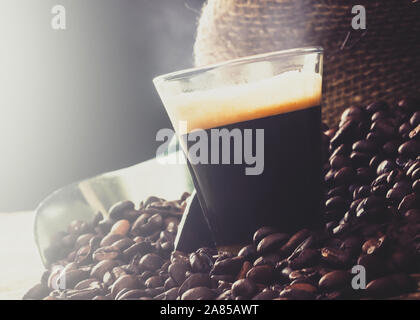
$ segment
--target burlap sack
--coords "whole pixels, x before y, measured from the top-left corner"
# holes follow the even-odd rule
[[[194,48],[195,64],[200,66],[249,55],[284,49],[314,45],[321,46],[325,49],[324,66],[324,79],[323,118],[330,125],[336,124],[340,113],[347,106],[379,99],[392,103],[396,96],[411,94],[419,90],[420,70],[420,1],[406,0],[368,1],[288,0],[209,0],[203,8],[197,31],[197,36]],[[354,16],[350,11],[355,4],[365,5],[366,11],[366,30],[354,30],[351,26],[351,21]]]

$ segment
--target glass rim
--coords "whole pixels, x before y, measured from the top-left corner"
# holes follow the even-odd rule
[[[221,68],[226,67],[233,66],[245,63],[249,63],[267,60],[271,58],[275,58],[285,56],[295,56],[308,54],[315,53],[323,53],[324,49],[319,46],[310,46],[308,47],[302,47],[290,49],[275,51],[259,54],[242,57],[204,66],[189,68],[157,76],[153,79],[153,83],[156,85],[160,83],[167,82],[176,81],[180,80],[202,73],[212,70]]]

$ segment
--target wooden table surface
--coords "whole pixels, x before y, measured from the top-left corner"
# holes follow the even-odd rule
[[[0,213],[0,299],[20,299],[27,290],[40,281],[40,278],[44,269],[33,239],[33,228],[34,216],[33,212],[18,212],[14,213]]]

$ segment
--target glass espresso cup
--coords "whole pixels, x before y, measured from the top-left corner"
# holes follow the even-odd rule
[[[209,66],[172,73],[155,78],[154,83],[166,109],[187,159],[188,165],[204,215],[217,246],[234,246],[249,242],[256,229],[262,226],[271,226],[285,232],[292,232],[304,227],[313,226],[320,222],[321,184],[321,107],[322,85],[322,48],[311,47],[275,52],[243,58]]]

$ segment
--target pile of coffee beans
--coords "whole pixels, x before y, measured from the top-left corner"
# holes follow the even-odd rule
[[[109,218],[105,219],[100,214],[90,223],[75,220],[65,233],[60,233],[45,254],[52,266],[43,274],[40,282],[25,294],[24,299],[88,299],[103,300],[114,299],[167,300],[180,299],[257,300],[386,298],[417,291],[420,269],[420,105],[416,99],[404,98],[393,107],[379,101],[364,107],[349,107],[343,114],[338,128],[324,128],[325,163],[324,167],[325,197],[324,224],[317,229],[304,229],[292,234],[283,233],[268,226],[259,228],[255,233],[251,243],[245,246],[237,253],[217,251],[213,248],[201,248],[191,253],[173,251],[177,227],[185,207],[188,194],[184,194],[179,201],[168,201],[155,197],[150,197],[136,209],[134,203],[127,201],[118,203],[110,209]],[[66,285],[60,287],[63,278]]]

